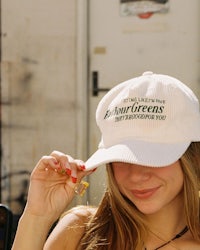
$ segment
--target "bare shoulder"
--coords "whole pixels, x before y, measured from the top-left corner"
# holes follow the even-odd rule
[[[186,239],[180,242],[180,249],[187,250],[191,249],[194,250],[200,250],[200,241],[197,241],[193,239]]]
[[[48,238],[45,244],[44,249],[45,250],[50,250],[57,249],[62,250],[66,249],[71,250],[76,250],[79,242],[83,235],[85,231],[85,226],[88,221],[92,215],[96,212],[96,208],[87,206],[79,206],[71,209],[63,214],[60,219],[58,223]]]
[[[187,242],[185,245],[185,248],[183,249],[185,249],[200,250],[200,240],[199,242],[195,241],[189,241],[191,242]]]

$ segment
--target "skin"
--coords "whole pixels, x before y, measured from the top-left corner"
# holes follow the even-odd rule
[[[114,172],[114,175],[121,192],[131,200],[141,212],[147,215],[156,213],[163,209],[167,206],[168,207],[173,206],[177,199],[183,205],[183,199],[181,191],[183,188],[183,175],[179,161],[178,161],[173,164],[169,166],[160,168],[153,167],[149,167],[133,164],[121,163],[117,162],[112,164]]]
[[[65,250],[76,250],[85,230],[85,224],[91,214],[95,213],[95,210],[91,210],[79,209],[75,212],[66,214],[60,221],[47,240],[47,236],[52,225],[60,216],[75,196],[74,189],[77,182],[80,182],[83,177],[92,173],[93,171],[88,172],[84,171],[84,163],[60,152],[54,151],[48,156],[42,157],[35,167],[31,175],[30,184],[26,206],[22,216],[19,222],[12,250],[52,250],[56,249]],[[178,161],[174,164],[164,168],[152,168],[130,164],[120,163],[113,163],[114,174],[120,190],[129,198],[146,217],[151,226],[150,231],[156,234],[150,233],[145,244],[148,250],[154,249],[164,242],[156,236],[158,236],[164,240],[169,239],[181,230],[185,225],[183,210],[183,197],[182,193],[183,181],[183,175]],[[162,249],[171,250],[177,249],[186,250],[191,249],[196,250],[200,249],[200,244],[192,239],[190,232],[189,232],[174,243]]]
[[[31,175],[30,184],[26,206],[22,216],[20,219],[12,250],[38,250],[43,249],[47,236],[52,224],[56,221],[70,203],[75,196],[74,189],[76,183],[81,181],[84,176],[91,174],[91,172],[84,172],[84,164],[82,161],[74,159],[70,156],[54,150],[49,156],[43,156],[35,167]],[[73,234],[75,233],[69,230],[68,235],[71,235],[68,249],[75,249],[77,238]],[[69,226],[72,222],[72,214],[69,218]],[[78,216],[73,216],[76,221]],[[63,244],[59,249],[64,249]]]
[[[185,227],[186,223],[183,206],[184,206],[183,189],[183,174],[179,160],[169,166],[157,168],[155,167],[149,167],[138,165],[118,162],[112,163],[112,166],[115,178],[121,192],[130,199],[139,211],[143,213],[150,225],[150,230],[145,246],[149,249],[154,249],[171,239]],[[199,243],[194,241],[189,231],[185,235],[161,249],[171,250],[178,249],[184,250],[192,249],[196,250],[200,247]]]

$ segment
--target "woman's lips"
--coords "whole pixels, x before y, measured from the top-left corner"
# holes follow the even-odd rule
[[[138,190],[134,189],[136,190],[131,190],[132,194],[137,198],[142,199],[146,199],[152,196],[159,188],[160,187],[155,187],[157,188],[144,189]]]

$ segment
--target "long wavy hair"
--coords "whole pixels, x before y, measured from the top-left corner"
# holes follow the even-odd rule
[[[112,168],[109,163],[107,166],[108,182],[108,187],[96,212],[87,224],[85,233],[79,245],[79,250],[92,250],[96,249],[101,250],[128,250],[132,249],[137,250],[141,250],[147,236],[148,226],[143,214],[136,208],[132,202],[119,191],[113,173]],[[200,203],[199,199],[200,181],[200,142],[193,142],[187,150],[180,160],[182,169],[184,174],[184,207],[187,224],[195,240],[200,240]]]

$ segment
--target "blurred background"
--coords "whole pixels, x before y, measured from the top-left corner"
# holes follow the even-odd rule
[[[96,149],[100,140],[100,134],[95,122],[95,111],[97,104],[107,90],[124,80],[140,75],[145,71],[168,74],[180,79],[192,89],[200,98],[200,11],[200,0],[189,1],[183,0],[170,1],[104,0],[33,0],[0,0],[1,32],[0,48],[1,71],[1,111],[0,116],[1,138],[1,168],[0,172],[1,178],[0,202],[9,206],[17,221],[25,206],[30,173],[41,156],[49,154],[54,150],[59,150],[80,159],[86,160]],[[76,198],[72,205],[81,204],[98,204],[106,185],[105,170],[101,167],[88,179],[90,187],[86,195],[82,198]]]

